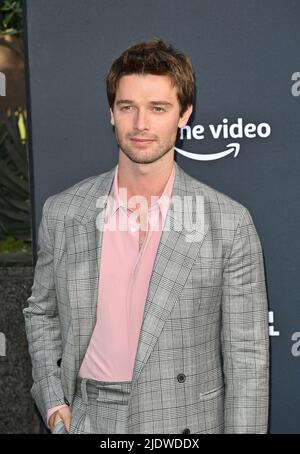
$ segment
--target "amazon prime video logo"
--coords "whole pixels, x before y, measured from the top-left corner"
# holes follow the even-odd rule
[[[292,86],[291,87],[291,92],[294,97],[296,97],[300,96],[300,72],[294,72],[291,77],[291,79],[293,82]]]
[[[294,342],[291,349],[291,352],[294,357],[299,357],[300,355],[300,332],[294,332],[291,337],[291,340]]]
[[[206,138],[206,134],[207,130],[211,138],[216,139],[234,139],[236,140],[226,145],[226,150],[218,151],[215,153],[206,154],[194,153],[175,147],[175,150],[180,154],[190,159],[204,161],[209,161],[219,159],[229,155],[229,154],[233,154],[234,158],[238,156],[240,149],[240,143],[235,141],[238,139],[242,139],[247,138],[251,139],[259,137],[260,138],[266,138],[270,136],[271,132],[271,127],[268,123],[264,122],[258,124],[252,123],[244,124],[243,118],[239,117],[235,123],[229,124],[228,118],[224,118],[219,125],[209,124],[207,129],[204,125],[196,125],[191,128],[188,124],[180,130],[180,139],[193,140],[191,139],[202,140]]]

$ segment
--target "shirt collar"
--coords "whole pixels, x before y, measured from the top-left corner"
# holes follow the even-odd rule
[[[151,205],[148,209],[148,212],[150,212],[158,206],[164,218],[168,209],[173,187],[175,176],[175,164],[173,163],[172,171],[168,180],[161,195],[158,199],[153,198]],[[109,194],[106,215],[109,217],[113,215],[120,207],[127,209],[126,205],[123,202],[119,196],[118,175],[119,165],[117,164],[115,171],[113,183]]]

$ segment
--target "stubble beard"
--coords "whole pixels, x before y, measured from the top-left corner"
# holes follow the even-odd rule
[[[155,141],[148,145],[147,148],[135,148],[119,138],[116,129],[115,134],[117,142],[122,152],[133,162],[139,164],[149,164],[155,162],[159,160],[173,149],[175,142],[171,138],[166,144],[162,145],[159,142]],[[130,141],[130,138],[126,139]]]

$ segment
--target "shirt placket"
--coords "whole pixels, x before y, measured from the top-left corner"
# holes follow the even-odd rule
[[[134,265],[131,271],[128,289],[127,290],[126,303],[128,318],[127,316],[128,340],[128,348],[131,352],[130,337],[131,332],[130,327],[132,326],[131,321],[131,317],[133,301],[135,284],[136,280],[137,271],[145,251],[148,246],[152,236],[152,229],[149,228],[151,224],[149,221],[149,217],[154,215],[153,214],[150,209],[148,212],[147,227],[147,232],[145,237],[144,242],[140,250],[139,249],[139,228],[134,233],[130,230],[132,225],[130,220],[128,220],[129,234],[133,234],[135,237],[137,247],[137,251],[136,258]],[[153,219],[152,224],[153,226]]]

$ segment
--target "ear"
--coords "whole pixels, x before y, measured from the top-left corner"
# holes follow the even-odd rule
[[[178,124],[178,128],[180,128],[184,127],[187,123],[190,116],[193,110],[193,105],[190,105],[180,118]]]
[[[110,107],[110,111],[111,119],[110,121],[113,126],[115,125],[114,116],[112,109]]]

